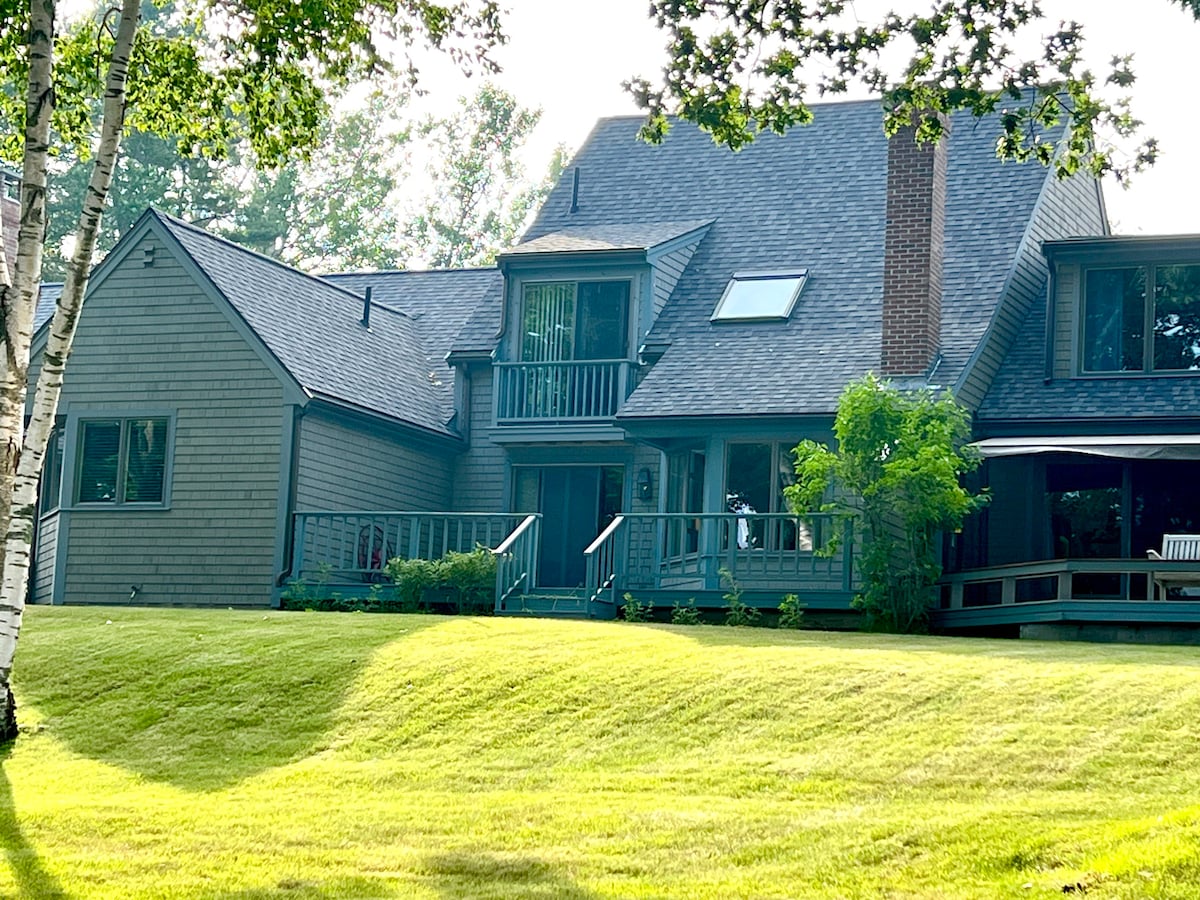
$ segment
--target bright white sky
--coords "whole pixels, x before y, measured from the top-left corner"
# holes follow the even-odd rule
[[[1128,191],[1109,183],[1105,188],[1110,218],[1117,233],[1200,233],[1200,118],[1193,109],[1200,80],[1200,24],[1166,0],[1042,0],[1049,28],[1062,19],[1076,18],[1085,24],[1089,59],[1094,71],[1103,76],[1109,56],[1133,53],[1138,82],[1133,89],[1134,112],[1145,122],[1144,133],[1158,138],[1161,152],[1155,168],[1138,176]],[[638,113],[620,83],[634,75],[656,76],[665,61],[665,40],[647,16],[649,0],[509,0],[505,28],[511,42],[496,55],[505,70],[495,80],[526,106],[543,108],[543,117],[529,149],[529,175],[538,175],[557,142],[577,150],[598,117]],[[460,77],[434,67],[425,68],[428,104],[446,109],[458,95],[472,93],[471,85]],[[864,0],[857,5],[864,18],[880,3]]]

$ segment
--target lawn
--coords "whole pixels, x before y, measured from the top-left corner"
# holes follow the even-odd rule
[[[1046,897],[1085,891],[1089,899],[1200,896],[1200,654],[1196,650],[527,620],[218,611],[34,608],[28,611],[15,671],[23,733],[0,769],[0,896],[93,897],[419,897],[423,898]]]

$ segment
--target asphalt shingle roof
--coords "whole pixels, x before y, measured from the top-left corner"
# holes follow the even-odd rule
[[[447,425],[452,413],[452,394],[447,383],[431,371],[415,319],[383,306],[373,308],[370,329],[362,325],[363,298],[324,280],[303,273],[167,215],[151,211],[295,380],[310,393],[355,405],[434,432],[453,434]]]
[[[693,220],[682,222],[604,224],[565,228],[518,244],[501,256],[524,254],[608,250],[648,250],[696,230],[707,224],[712,220]]]
[[[986,432],[989,424],[999,421],[1026,423],[1036,434],[1036,423],[1067,419],[1088,420],[1150,420],[1158,418],[1196,417],[1195,410],[1200,409],[1200,378],[1189,376],[1179,377],[1139,376],[1090,377],[1082,379],[1059,378],[1045,384],[1045,304],[1035,303],[1031,307],[1012,347],[1007,354],[977,414],[981,429]]]
[[[671,344],[626,403],[621,417],[832,413],[845,382],[879,366],[887,153],[877,101],[818,105],[814,124],[781,135],[765,134],[736,154],[722,148],[693,126],[677,123],[661,147],[637,141],[640,117],[601,120],[573,162],[580,170],[578,211],[571,214],[572,178],[561,179],[524,238],[530,244],[570,229],[592,229],[611,223],[697,222],[715,220],[681,278],[649,338]],[[995,123],[955,115],[949,143],[940,383],[954,383],[989,324],[1048,172],[1038,165],[1003,164],[994,157]],[[807,267],[810,278],[788,322],[711,322],[709,316],[734,271],[784,269]]]
[[[351,273],[323,276],[326,281],[362,296],[368,286],[372,288],[372,302],[404,313],[414,322],[420,335],[426,368],[449,386],[453,384],[454,370],[444,362],[465,324],[482,306],[495,305],[494,322],[498,321],[503,279],[497,267],[458,270],[392,271],[369,273]],[[493,337],[496,329],[493,323],[488,334]]]

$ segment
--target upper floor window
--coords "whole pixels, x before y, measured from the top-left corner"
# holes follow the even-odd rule
[[[711,321],[768,319],[783,319],[788,318],[807,279],[807,268],[789,272],[757,272],[735,273],[726,288],[711,317]]]
[[[82,420],[79,424],[75,487],[75,501],[80,504],[164,504],[165,495],[166,459],[169,418],[165,417]]]
[[[629,280],[528,283],[523,285],[521,320],[521,360],[527,362],[547,362],[577,360],[619,360],[627,358],[630,287]]]
[[[1081,370],[1085,373],[1131,372],[1139,373],[1200,370],[1200,264],[1190,265],[1150,265],[1086,270],[1082,311]]]

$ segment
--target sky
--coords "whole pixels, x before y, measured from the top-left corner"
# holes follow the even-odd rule
[[[1105,197],[1114,232],[1126,234],[1200,233],[1200,118],[1192,109],[1200,78],[1200,23],[1166,0],[1043,0],[1048,30],[1065,18],[1083,22],[1088,49],[1087,60],[1097,74],[1105,72],[1109,57],[1132,53],[1138,80],[1131,90],[1134,113],[1145,122],[1144,134],[1158,139],[1161,157],[1152,170],[1134,176],[1131,188],[1123,189],[1114,182],[1105,183]],[[634,75],[656,76],[666,60],[665,39],[648,17],[649,0],[508,0],[504,27],[511,41],[496,54],[504,70],[494,80],[527,107],[540,107],[544,114],[525,157],[532,176],[548,163],[553,146],[562,143],[577,150],[598,118],[639,112],[620,84]],[[426,68],[427,105],[447,107],[457,96],[473,92],[470,84],[447,68]],[[882,5],[874,0],[862,0],[855,6],[864,18]]]

